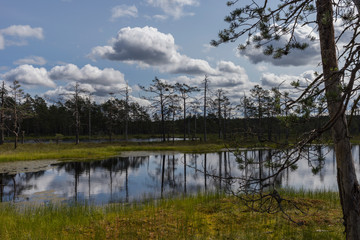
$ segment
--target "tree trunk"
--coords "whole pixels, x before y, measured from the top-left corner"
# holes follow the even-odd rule
[[[288,123],[286,123],[285,134],[285,143],[288,144],[289,136],[289,128]],[[288,106],[287,108],[288,104],[287,97],[285,99],[285,116],[287,120],[288,118]]]
[[[183,140],[186,141],[186,100],[184,96],[183,101],[184,109],[183,116],[184,120],[183,118],[184,129],[184,133]]]
[[[172,136],[172,140],[174,144],[175,139],[174,141],[175,137],[175,110],[173,106],[172,119],[172,132],[173,130]]]
[[[91,139],[91,106],[90,97],[89,99],[89,103],[88,116],[89,114],[88,119],[88,137],[90,141]]]
[[[227,125],[226,127],[227,113],[227,108],[225,104],[224,108],[224,112],[223,127],[223,140],[226,140],[226,129]]]
[[[128,84],[126,87],[126,91],[125,108],[126,115],[125,122],[125,140],[128,141],[128,130],[129,114],[129,93]]]
[[[258,110],[258,141],[261,142],[262,142],[262,114],[263,116],[262,109],[262,105],[261,100],[259,95],[258,98],[258,105],[259,103]]]
[[[14,149],[17,149],[18,136],[19,135],[15,134],[14,145]]]
[[[335,148],[337,168],[337,177],[340,199],[342,207],[346,236],[347,239],[360,239],[360,201],[359,185],[357,179],[351,151],[351,146],[348,134],[348,128],[345,114],[343,102],[341,100],[341,93],[340,86],[341,75],[337,73],[338,69],[335,40],[334,39],[332,0],[316,0],[317,10],[317,19],[319,30],[321,53],[325,83],[327,102],[330,118],[334,118],[338,114],[340,109],[342,111],[332,127],[332,135]]]
[[[218,107],[218,129],[219,127],[218,132],[218,139],[221,139],[222,135],[222,131],[221,120],[222,116],[221,115],[221,95],[219,92]]]
[[[207,140],[207,135],[206,122],[207,118],[206,120],[207,115],[206,111],[207,107],[207,85],[208,81],[206,76],[205,75],[204,86],[204,109],[203,113],[204,123],[204,142],[208,141]]]
[[[5,90],[4,81],[2,82],[1,97],[1,102],[0,119],[0,144],[1,146],[4,142],[4,125],[5,107]]]
[[[14,113],[14,122],[13,129],[14,127],[13,131],[15,136],[14,143],[14,149],[18,148],[17,147],[18,135],[18,121],[17,123],[18,117],[17,108],[16,104],[17,104],[16,100],[16,96],[15,94]]]
[[[80,123],[79,114],[80,113],[76,112],[76,145],[79,144],[79,139]]]
[[[79,108],[78,103],[79,105],[79,85],[80,84],[76,83],[75,90],[74,101],[75,99],[75,119],[76,137],[75,144],[77,145],[79,144],[80,124]]]
[[[165,115],[164,108],[164,102],[162,94],[160,97],[161,97],[160,103],[161,105],[161,117],[162,133],[162,141],[164,142],[166,141],[165,136],[165,124],[164,113]]]
[[[194,124],[194,137],[196,141],[197,139],[196,140],[197,131],[197,115],[195,115]]]
[[[128,119],[128,112],[125,120],[125,140],[128,141],[128,121],[129,117]]]

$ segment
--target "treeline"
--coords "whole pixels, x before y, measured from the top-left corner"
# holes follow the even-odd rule
[[[4,83],[0,89],[0,143],[4,142],[5,137],[15,137],[15,148],[19,137],[29,136],[34,138],[47,136],[51,138],[62,136],[74,136],[77,144],[81,135],[90,139],[100,136],[106,136],[111,141],[114,135],[120,136],[127,141],[129,135],[161,136],[163,141],[172,140],[176,137],[187,139],[194,139],[207,140],[207,134],[215,135],[218,139],[252,141],[262,142],[269,141],[288,141],[290,137],[296,137],[307,131],[322,126],[327,120],[327,116],[324,112],[324,102],[318,99],[309,99],[305,102],[295,107],[290,108],[291,97],[286,93],[280,93],[278,89],[267,90],[257,85],[253,87],[248,95],[243,95],[237,104],[230,102],[227,92],[222,89],[211,90],[206,76],[201,88],[193,87],[179,83],[172,85],[155,78],[148,87],[141,87],[148,95],[147,100],[152,104],[147,107],[142,106],[135,102],[130,101],[128,87],[124,93],[122,99],[112,96],[105,102],[101,104],[91,100],[91,96],[82,94],[79,84],[75,85],[73,92],[66,97],[67,100],[57,102],[50,105],[40,96],[33,97],[23,92],[19,83],[15,80],[9,88],[5,88]],[[359,116],[354,116],[350,129],[352,134],[358,134],[360,127]]]
[[[60,101],[54,104],[48,106],[43,98],[36,96],[34,98],[28,97],[32,104],[31,111],[31,117],[24,119],[22,129],[26,134],[32,136],[51,136],[57,134],[62,134],[66,136],[75,136],[77,131],[82,135],[94,136],[99,135],[109,135],[110,138],[113,134],[122,135],[125,133],[126,105],[124,100],[113,98],[101,104],[90,102],[86,99],[80,97],[76,104],[71,100],[66,100],[64,103]],[[133,102],[128,105],[128,113],[130,117],[129,121],[131,122],[128,127],[128,131],[133,134],[150,134],[152,133],[148,126],[151,122],[150,117],[145,108]],[[79,130],[77,130],[76,114],[80,120]],[[77,105],[77,111],[75,105]]]

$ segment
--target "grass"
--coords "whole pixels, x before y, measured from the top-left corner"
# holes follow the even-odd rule
[[[97,207],[85,205],[72,206],[66,205],[55,205],[18,207],[7,204],[0,204],[0,239],[344,239],[340,205],[337,193],[329,192],[303,192],[286,191],[285,196],[297,202],[298,206],[307,213],[298,215],[298,211],[292,207],[287,207],[287,212],[297,221],[303,224],[300,226],[287,220],[282,213],[270,214],[253,212],[246,208],[237,198],[216,194],[191,196],[182,198],[160,200],[138,204],[114,204]]]
[[[82,160],[104,158],[117,155],[124,151],[168,151],[191,152],[214,152],[223,148],[224,144],[218,144],[194,142],[184,142],[181,141],[173,143],[99,143],[81,143],[77,145],[70,143],[62,143],[58,144],[52,143],[35,143],[19,144],[17,149],[14,149],[13,144],[7,143],[0,146],[0,162],[21,161],[30,160],[53,159],[65,160],[70,159],[75,159]]]
[[[6,143],[0,146],[0,162],[21,161],[31,160],[52,159],[64,160],[73,159],[79,160],[98,159],[105,158],[118,155],[122,152],[127,151],[167,151],[190,152],[198,153],[211,152],[215,152],[227,147],[234,148],[239,147],[243,148],[262,147],[268,147],[277,148],[278,146],[274,143],[258,143],[257,138],[243,139],[236,141],[229,139],[225,141],[217,138],[217,134],[208,134],[208,142],[194,141],[142,142],[94,142],[90,143],[82,142],[78,145],[71,143],[62,143],[56,144],[54,140],[49,143],[32,143],[18,144],[18,148],[14,149],[13,143]],[[155,136],[141,135],[135,135],[128,138],[140,138],[153,137]],[[37,140],[47,140],[55,138],[53,137],[38,137]],[[99,136],[96,138],[94,135],[93,139],[100,139],[104,140],[106,136]],[[353,139],[353,143],[360,143],[360,138]],[[119,139],[124,136],[115,136]],[[295,141],[295,139],[290,139],[290,142]],[[32,137],[30,137],[26,139],[36,139]],[[81,137],[86,139],[86,135]],[[73,139],[71,137],[66,138]]]

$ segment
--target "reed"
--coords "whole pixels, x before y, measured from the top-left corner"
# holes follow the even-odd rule
[[[4,203],[0,204],[0,239],[344,239],[340,204],[336,193],[325,191],[305,191],[283,190],[282,194],[286,197],[294,200],[304,210],[305,214],[297,215],[298,211],[290,207],[285,210],[297,221],[303,224],[298,225],[286,219],[282,213],[270,214],[253,212],[248,209],[235,197],[218,194],[199,194],[195,196],[155,200],[140,203],[126,204],[113,204],[102,206],[80,205],[68,205],[50,204],[43,206],[20,206]]]

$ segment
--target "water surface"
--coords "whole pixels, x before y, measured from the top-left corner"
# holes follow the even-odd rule
[[[55,200],[66,201],[89,202],[95,204],[103,204],[115,202],[124,202],[139,201],[150,198],[157,198],[182,194],[194,194],[199,192],[210,191],[227,188],[229,183],[220,179],[231,176],[268,176],[275,170],[264,166],[259,166],[255,161],[267,159],[271,154],[271,150],[255,150],[243,152],[247,159],[251,159],[256,163],[243,169],[232,152],[225,152],[201,154],[163,154],[159,153],[153,154],[144,154],[144,156],[116,157],[100,161],[82,162],[66,162],[53,164],[48,169],[35,172],[25,172],[14,174],[0,173],[0,202],[10,201],[17,202],[47,202]],[[309,154],[317,157],[310,162],[304,158],[297,163],[298,167],[295,171],[287,170],[282,173],[277,180],[277,184],[284,187],[301,188],[313,190],[320,189],[327,189],[337,191],[335,160],[334,151],[330,148],[313,148]],[[354,146],[353,151],[356,168],[359,176],[359,146]],[[315,175],[310,166],[322,166]]]

